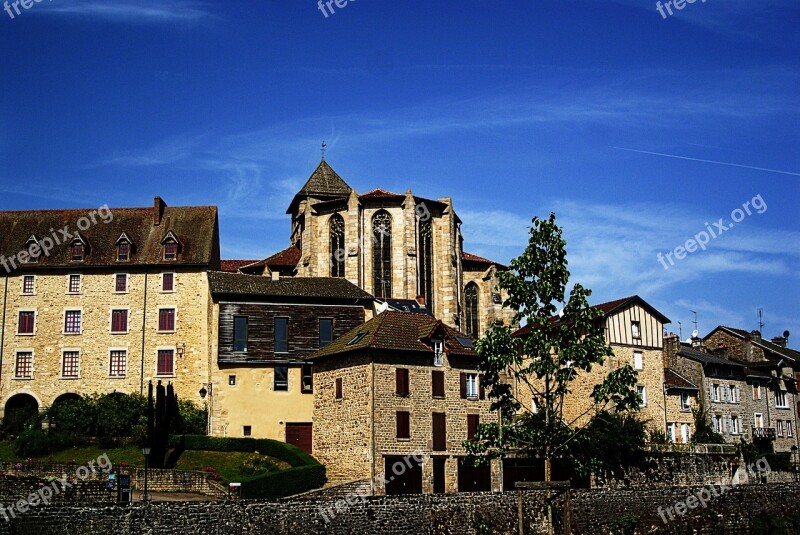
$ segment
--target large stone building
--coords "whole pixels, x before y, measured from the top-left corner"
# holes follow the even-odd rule
[[[219,239],[216,207],[169,207],[157,196],[152,208],[134,208],[0,212],[0,250],[2,285],[0,339],[0,397],[3,409],[44,408],[60,398],[97,392],[142,393],[149,380],[172,381],[180,398],[200,402],[198,391],[208,378],[210,357],[208,271],[219,269]]]
[[[422,299],[436,318],[465,332],[472,337],[478,337],[494,322],[510,323],[512,311],[502,308],[502,297],[497,287],[496,271],[508,268],[502,264],[464,252],[460,221],[450,198],[428,199],[413,195],[410,190],[400,194],[377,189],[359,195],[323,160],[293,199],[287,211],[291,219],[290,247],[263,260],[240,268],[242,272],[277,277],[343,277],[381,300],[393,299]]]
[[[314,405],[314,455],[326,465],[328,478],[332,481],[369,480],[377,482],[377,491],[389,494],[490,490],[500,488],[498,462],[477,468],[464,461],[467,453],[462,443],[475,434],[478,424],[496,421],[496,413],[491,412],[476,369],[477,357],[468,337],[426,314],[386,311],[323,348],[310,357],[315,369]]]

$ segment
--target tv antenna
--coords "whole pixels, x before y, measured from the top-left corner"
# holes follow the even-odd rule
[[[679,320],[678,322],[679,330],[679,337],[682,341],[682,324]]]
[[[765,324],[763,322],[763,308],[759,307],[757,310],[758,318],[758,325],[759,329],[758,329],[760,333],[763,332],[763,328]]]
[[[692,312],[694,316],[693,322],[692,322],[694,326],[693,335],[695,332],[699,333],[697,316],[697,312],[692,310],[690,310],[691,314]]]

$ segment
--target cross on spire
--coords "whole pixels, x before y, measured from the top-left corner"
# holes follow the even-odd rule
[[[325,141],[323,141],[321,147],[322,157],[322,161],[325,161],[325,155],[327,148]]]

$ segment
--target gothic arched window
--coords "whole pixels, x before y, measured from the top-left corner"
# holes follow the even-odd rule
[[[329,221],[330,247],[331,277],[345,277],[345,229],[343,217],[338,214],[334,214]]]
[[[420,220],[419,229],[418,258],[419,286],[418,290],[420,295],[425,298],[425,302],[429,310],[433,311],[433,242],[432,226],[430,218],[424,221]]]
[[[391,253],[391,217],[388,212],[381,210],[374,215],[372,219],[373,241],[373,263],[374,285],[374,295],[379,298],[385,299],[391,297],[392,292],[391,281],[392,270]]]
[[[466,326],[466,333],[473,338],[477,338],[479,335],[478,298],[478,287],[476,283],[472,282],[466,286],[465,291]]]

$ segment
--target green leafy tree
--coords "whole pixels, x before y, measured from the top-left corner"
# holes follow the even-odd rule
[[[708,417],[708,412],[701,398],[697,408],[692,408],[692,412],[694,421],[694,433],[690,441],[694,444],[725,444],[724,436],[714,430]]]
[[[584,474],[589,473],[618,478],[624,475],[624,468],[644,462],[644,449],[646,442],[646,434],[645,423],[633,413],[618,413],[602,412],[592,418],[585,430],[574,442],[568,453],[578,471]]]
[[[528,246],[520,256],[512,261],[509,270],[499,273],[499,288],[509,294],[503,305],[515,311],[515,324],[524,322],[531,327],[529,335],[514,337],[509,326],[494,324],[476,344],[484,385],[488,387],[493,410],[499,412],[499,422],[480,425],[475,438],[465,443],[467,451],[484,459],[496,457],[512,452],[543,458],[545,463],[545,481],[551,481],[552,458],[564,456],[571,444],[586,426],[592,415],[611,409],[617,411],[638,410],[641,399],[635,391],[636,373],[629,365],[613,370],[592,390],[590,408],[569,422],[564,420],[564,404],[574,380],[579,380],[580,374],[602,364],[613,352],[603,336],[602,312],[587,303],[592,291],[576,283],[567,297],[567,286],[570,274],[567,268],[566,245],[554,213],[547,219],[533,218]],[[533,399],[537,410],[530,404],[521,403],[521,399]],[[512,389],[512,382],[525,392]],[[509,375],[514,381],[502,380]]]

